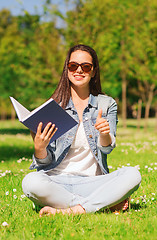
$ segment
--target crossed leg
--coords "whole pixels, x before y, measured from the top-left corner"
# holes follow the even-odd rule
[[[44,173],[38,173],[34,172],[26,176],[23,182],[23,189],[26,196],[27,196],[34,202],[41,206],[45,206],[40,211],[40,216],[53,214],[54,216],[56,213],[69,214],[82,214],[86,212],[95,212],[102,208],[106,208],[112,211],[126,210],[128,207],[128,198],[139,186],[141,179],[140,173],[134,168],[129,167],[115,171],[110,174],[106,175],[102,175],[95,177],[72,177],[66,176],[60,177],[48,176]]]
[[[73,214],[73,215],[80,214],[85,214],[86,212],[84,208],[79,204],[80,205],[77,205],[73,207],[65,209],[58,209],[47,206],[44,207],[40,210],[39,215],[41,218],[44,215],[50,216],[48,215],[54,215],[58,213],[62,213],[63,215],[68,214],[68,215]],[[126,211],[128,209],[129,205],[129,200],[127,199],[118,204],[108,209],[113,212],[116,211],[121,211],[119,210]]]

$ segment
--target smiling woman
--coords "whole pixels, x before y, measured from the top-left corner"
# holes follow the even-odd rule
[[[62,75],[56,91],[52,96],[65,110],[69,114],[78,122],[78,125],[70,130],[55,141],[51,143],[50,142],[55,126],[50,123],[41,132],[41,124],[39,124],[36,135],[33,138],[35,151],[31,168],[39,171],[30,173],[24,178],[22,185],[25,195],[36,204],[43,207],[40,211],[40,216],[45,215],[55,214],[60,212],[70,214],[81,214],[87,212],[95,212],[103,208],[109,208],[112,210],[126,210],[128,207],[128,198],[134,191],[138,189],[141,179],[141,175],[137,169],[132,167],[125,167],[117,170],[111,173],[108,172],[107,159],[107,155],[114,149],[115,144],[117,117],[117,105],[114,99],[108,96],[102,94],[101,89],[99,67],[98,59],[95,51],[87,45],[76,45],[70,49],[66,58]]]

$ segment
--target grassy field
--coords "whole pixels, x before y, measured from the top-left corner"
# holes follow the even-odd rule
[[[122,239],[147,239],[152,240],[157,239],[157,232],[156,228],[157,224],[156,198],[157,180],[156,182],[157,170],[157,133],[155,130],[155,120],[151,118],[147,132],[144,131],[143,126],[138,132],[136,128],[136,120],[127,120],[128,128],[123,130],[121,120],[118,125],[117,136],[117,146],[108,158],[108,164],[111,172],[120,167],[127,166],[134,166],[140,170],[142,177],[142,182],[140,188],[131,197],[131,206],[130,210],[123,213],[98,212],[93,214],[88,214],[79,216],[63,216],[59,214],[55,216],[39,218],[38,212],[33,209],[32,204],[23,194],[21,186],[22,179],[29,171],[29,166],[31,162],[31,158],[33,151],[33,144],[29,132],[17,121],[13,122],[9,121],[0,121],[0,187],[0,239],[7,240],[42,239],[54,239],[58,240],[63,239],[89,239],[96,240],[107,239],[111,240]],[[144,126],[144,120],[140,123]]]

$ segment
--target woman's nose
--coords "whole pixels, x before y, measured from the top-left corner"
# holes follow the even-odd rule
[[[76,71],[80,73],[81,72],[83,72],[82,68],[80,67],[82,66],[79,66]]]

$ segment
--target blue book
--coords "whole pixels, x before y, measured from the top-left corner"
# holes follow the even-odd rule
[[[12,97],[10,97],[11,100],[17,114],[19,121],[22,123],[33,132],[35,133],[37,132],[37,128],[40,122],[44,123],[43,124],[43,129],[50,122],[55,125],[58,129],[52,138],[50,142],[54,141],[55,140],[72,128],[76,125],[78,124],[66,111],[55,102],[52,98],[47,101],[37,108],[30,112],[29,110],[28,110],[16,100]]]

